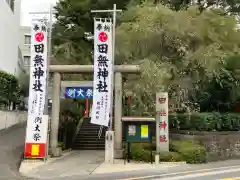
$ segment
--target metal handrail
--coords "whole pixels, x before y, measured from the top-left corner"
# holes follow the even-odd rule
[[[100,126],[100,128],[98,134],[98,139],[100,139],[101,138],[103,126]]]
[[[75,135],[73,137],[72,142],[74,142],[79,131],[83,122],[86,117],[82,117],[79,121],[76,129]]]

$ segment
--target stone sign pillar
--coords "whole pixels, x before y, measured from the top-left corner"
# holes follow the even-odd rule
[[[106,131],[105,140],[105,163],[108,163],[113,164],[114,162],[114,131]]]
[[[166,92],[160,92],[156,94],[156,140],[157,150],[156,148],[157,153],[166,152],[170,151],[169,150],[169,135],[168,110],[168,93]]]

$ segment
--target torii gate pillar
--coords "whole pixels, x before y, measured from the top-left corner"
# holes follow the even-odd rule
[[[56,72],[53,75],[53,83],[52,100],[52,115],[50,123],[51,123],[50,128],[50,146],[52,155],[56,157],[57,156],[59,156],[58,149],[57,150],[58,144],[58,137],[59,121],[60,103],[60,95],[61,81],[61,77],[60,73]]]
[[[123,158],[122,140],[122,102],[123,93],[122,84],[122,73],[120,72],[116,72],[115,75],[115,98],[114,115],[114,147],[115,151],[114,154],[114,158],[117,159]]]

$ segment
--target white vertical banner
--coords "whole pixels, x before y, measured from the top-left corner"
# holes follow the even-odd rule
[[[160,92],[156,94],[156,137],[157,151],[158,153],[164,151],[169,151],[169,129],[168,110],[168,93],[166,92]]]
[[[93,102],[91,118],[91,123],[100,125],[104,126],[108,126],[110,118],[109,116],[110,112],[112,95],[112,85],[111,87],[113,69],[112,60],[112,22],[107,19],[99,19],[101,20],[94,19],[94,71],[93,94]]]
[[[29,91],[28,112],[28,116],[26,132],[25,145],[25,157],[31,157],[44,158],[46,155],[47,131],[48,129],[48,119],[43,116],[45,102],[46,90],[47,64],[48,66],[47,59],[47,36],[48,28],[45,22],[41,20],[33,20],[31,28],[31,48],[30,71],[30,78]]]

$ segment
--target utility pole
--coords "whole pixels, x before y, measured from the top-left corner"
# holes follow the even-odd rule
[[[50,4],[50,8],[49,11],[32,12],[28,13],[30,14],[39,15],[47,15],[48,13],[49,17],[48,28],[49,29],[48,36],[48,56],[47,67],[46,84],[46,91],[45,102],[44,111],[44,115],[48,115],[49,114],[48,109],[48,95],[49,91],[48,93],[49,77],[49,68],[52,55],[52,45],[51,43],[52,39],[52,35],[53,19],[53,14],[57,12],[54,12],[53,10],[53,6],[54,5]],[[40,18],[35,18],[38,19],[42,19]],[[46,20],[48,20],[47,18]]]
[[[113,38],[112,41],[112,54],[113,52],[112,59],[113,57],[112,62],[113,71],[112,69],[113,74],[112,75],[112,80],[111,84],[112,88],[111,94],[112,100],[111,98],[111,103],[110,108],[111,106],[110,113],[110,125],[109,129],[111,132],[113,128],[112,126],[113,122],[112,124],[113,118],[113,96],[114,80],[114,76],[115,72],[114,74],[115,57],[115,42],[116,26],[116,18],[117,12],[122,12],[122,9],[118,9],[116,8],[116,4],[114,4],[112,10],[91,10],[92,13],[112,13],[113,22],[112,37]]]

